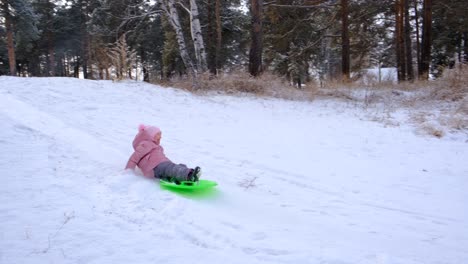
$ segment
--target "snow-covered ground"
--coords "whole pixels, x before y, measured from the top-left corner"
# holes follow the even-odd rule
[[[0,77],[0,250],[0,263],[170,263],[249,263],[410,264],[465,263],[468,258],[468,146],[466,134],[453,134],[440,139],[415,133],[412,125],[406,124],[404,115],[397,115],[400,126],[389,126],[368,120],[366,111],[332,99],[303,102],[223,96],[195,96],[187,92],[136,82],[91,81],[68,78],[26,78]],[[131,143],[140,123],[160,126],[163,132],[162,144],[172,161],[203,167],[203,178],[215,180],[220,184],[213,192],[200,196],[177,194],[160,188],[156,181],[122,170],[132,150]]]
[[[395,84],[398,82],[397,73],[397,68],[371,68],[364,70],[362,79],[360,81],[365,84],[379,83],[382,82],[390,82]]]

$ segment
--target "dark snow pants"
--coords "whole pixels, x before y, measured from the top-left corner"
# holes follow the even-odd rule
[[[156,167],[153,169],[155,177],[158,178],[167,180],[174,179],[178,181],[186,181],[191,170],[186,165],[182,164],[175,164],[169,161],[160,164]]]

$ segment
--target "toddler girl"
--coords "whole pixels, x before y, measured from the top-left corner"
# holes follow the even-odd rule
[[[164,150],[160,144],[161,136],[162,134],[160,128],[153,126],[148,126],[141,124],[143,125],[139,125],[139,131],[133,142],[134,153],[130,157],[126,166],[126,169],[134,169],[137,165],[146,177],[155,177],[161,179],[172,181],[179,185],[181,181],[198,181],[201,174],[201,170],[198,166],[193,169],[188,168],[185,164],[175,164],[168,159],[164,154]]]

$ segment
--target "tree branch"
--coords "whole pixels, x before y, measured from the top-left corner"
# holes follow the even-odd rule
[[[187,14],[191,14],[191,11],[179,1],[177,3],[187,12],[189,13]]]

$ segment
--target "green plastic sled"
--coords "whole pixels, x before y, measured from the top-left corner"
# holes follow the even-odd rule
[[[160,185],[163,187],[172,188],[170,189],[189,190],[199,190],[208,189],[213,187],[217,185],[217,183],[213,181],[207,180],[199,180],[198,182],[184,181],[179,184],[160,179]]]

